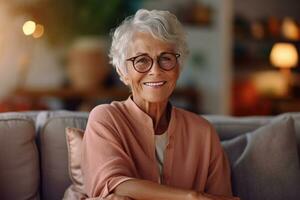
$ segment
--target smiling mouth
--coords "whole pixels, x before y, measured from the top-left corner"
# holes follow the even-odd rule
[[[143,83],[144,85],[152,87],[158,87],[162,86],[167,82],[165,81],[160,81],[158,82],[147,82]]]

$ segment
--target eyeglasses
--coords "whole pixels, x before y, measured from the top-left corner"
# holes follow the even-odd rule
[[[136,71],[142,73],[144,73],[150,71],[153,65],[153,58],[152,58],[147,54],[143,54],[136,56],[125,60],[128,61],[132,61],[133,66]],[[166,71],[172,70],[175,66],[176,66],[178,57],[180,57],[180,54],[167,52],[162,52],[157,58],[157,62],[160,68]]]

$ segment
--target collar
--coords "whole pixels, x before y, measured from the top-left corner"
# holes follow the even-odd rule
[[[154,127],[152,118],[146,113],[136,105],[136,103],[132,100],[132,96],[131,94],[128,98],[124,103],[127,111],[132,119],[138,123],[143,128],[141,129],[147,128],[154,136]],[[171,106],[171,112],[170,119],[167,131],[169,136],[171,134],[172,134],[176,124],[176,109],[170,102],[166,105],[169,106]]]

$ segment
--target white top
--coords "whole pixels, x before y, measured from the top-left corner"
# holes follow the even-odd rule
[[[163,168],[164,154],[168,141],[168,135],[166,131],[165,133],[164,133],[160,135],[155,135],[156,154],[156,157],[160,174],[160,177],[159,182],[161,182],[161,178],[163,173]]]

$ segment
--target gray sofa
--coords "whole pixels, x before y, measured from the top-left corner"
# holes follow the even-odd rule
[[[84,129],[87,123],[88,113],[64,111],[43,111],[37,112],[0,113],[0,199],[5,200],[34,199],[57,200],[62,198],[65,190],[71,183],[68,173],[68,160],[65,133],[65,127],[75,127]],[[299,166],[300,122],[300,113],[291,113],[280,116],[274,117],[249,117],[239,118],[220,116],[205,116],[216,128],[231,163],[233,188],[234,193],[244,199],[300,199],[300,171]]]

